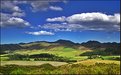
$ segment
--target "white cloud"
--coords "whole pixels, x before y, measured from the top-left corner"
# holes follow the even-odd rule
[[[0,27],[9,27],[13,26],[18,27],[23,27],[30,26],[30,23],[26,21],[21,18],[15,17],[10,14],[2,13],[0,13],[1,17],[1,22]]]
[[[36,12],[37,11],[44,10],[44,11],[48,9],[49,2],[47,1],[31,1],[29,2],[32,7],[32,11]]]
[[[84,30],[86,28],[82,26],[83,25],[77,24],[70,24],[64,23],[58,24],[56,23],[52,24],[54,23],[49,23],[42,26],[38,26],[41,28],[47,29],[51,29],[55,31],[71,31]]]
[[[1,21],[4,21],[8,20],[11,16],[10,14],[4,13],[0,13]]]
[[[1,9],[0,7],[1,13],[0,11],[1,17],[1,22],[0,23],[1,23],[0,27],[14,26],[18,26],[22,27],[25,26],[29,26],[30,25],[29,22],[26,21],[21,18],[22,17],[24,17],[26,15],[24,11],[19,7],[19,5],[24,4],[28,4],[32,7],[32,11],[38,11],[51,9],[49,10],[61,10],[61,8],[57,6],[56,7],[52,6],[57,2],[63,2],[66,0],[53,0],[49,1],[51,0],[48,0],[44,1],[46,0],[36,1],[30,1],[26,0],[22,1],[16,0],[10,1],[12,0],[8,1],[9,0],[5,1],[1,1]],[[19,21],[20,19],[24,21],[20,22]]]
[[[11,16],[21,17],[25,16],[25,14],[21,8],[17,5],[18,4],[13,1],[1,1],[1,9],[0,7],[1,12],[8,13],[9,11],[9,14],[13,15]]]
[[[86,30],[105,31],[120,31],[120,14],[117,13],[113,15],[109,15],[102,13],[97,12],[93,12],[91,13],[87,13],[75,14],[71,16],[65,17],[63,16],[61,17],[47,18],[46,21],[51,22],[61,22],[59,23],[58,23],[54,24],[56,23],[51,23],[43,25],[42,29],[43,28],[49,29],[60,30],[64,29],[66,30],[68,29],[72,31],[79,31]]]
[[[111,23],[115,22],[113,23],[119,23],[120,21],[120,14],[108,15],[101,13],[97,12],[93,12],[91,13],[87,13],[75,14],[66,18],[66,22],[67,21],[70,23],[86,22],[93,21],[108,22],[113,22]]]
[[[64,22],[66,18],[67,17],[62,16],[63,17],[51,18],[47,18],[47,20],[45,21],[52,22],[59,21],[60,22]]]
[[[1,1],[1,8],[0,9],[5,11],[8,12],[22,12],[22,11],[14,2],[10,1]]]
[[[64,0],[48,0],[44,1],[46,0],[35,1],[21,0],[22,1],[18,0],[9,0],[11,1],[7,0],[3,1],[3,0],[1,1],[1,5],[0,12],[1,10],[0,15],[2,16],[0,16],[1,18],[0,27],[23,27],[30,26],[30,23],[24,20],[23,17],[25,17],[26,14],[19,5],[23,4],[27,5],[26,4],[31,6],[33,12],[34,11],[48,10],[52,10],[56,11],[54,10],[58,11],[63,9],[62,8],[54,5],[56,4],[54,3],[61,2],[59,3],[63,3],[66,1]]]
[[[12,13],[12,16],[18,17],[22,17],[25,16],[25,13],[23,12],[16,12]]]
[[[27,1],[26,3],[30,4],[32,7],[32,11],[34,12],[41,11],[45,11],[51,9],[49,10],[60,11],[63,9],[61,7],[55,6],[57,7],[53,6],[51,6],[58,2],[63,3],[65,3],[65,0],[45,0],[47,1],[43,0],[37,1],[39,0],[35,1]]]
[[[31,25],[29,23],[29,22],[26,21],[19,17],[24,17],[25,15],[25,14],[21,8],[17,5],[18,4],[13,1],[1,1],[1,6],[0,11],[1,9],[0,16],[1,14],[0,18],[1,17],[0,27],[12,27],[10,26],[15,27],[13,26],[18,27],[23,27]]]
[[[21,12],[22,11],[18,6],[14,6],[13,9],[14,11]]]
[[[45,31],[38,31],[36,32],[26,32],[27,34],[36,35],[54,35],[54,33]]]
[[[17,12],[23,12],[22,9],[17,5],[22,4],[29,4],[30,5],[33,12],[41,11],[45,10],[43,11],[47,10],[51,9],[49,10],[59,11],[63,10],[61,7],[57,6],[52,6],[56,4],[54,3],[60,2],[61,3],[65,3],[66,0],[39,0],[41,1],[37,0],[35,1],[29,0],[31,1],[25,0],[20,0],[22,1],[18,0],[12,0],[8,1],[10,0],[4,0],[6,1],[1,1],[1,6],[0,10],[4,10],[6,12],[12,12],[10,13]]]
[[[62,11],[63,9],[61,7],[55,6],[50,6],[49,9],[57,11]]]
[[[120,14],[108,15],[98,12],[94,12],[90,13],[87,13],[75,14],[71,16],[67,17],[63,16],[61,17],[49,18],[48,17],[46,21],[52,22],[57,21],[61,21],[59,22],[65,21],[70,23],[74,23],[85,22],[100,21],[101,22],[110,22],[119,23],[120,21]]]
[[[25,26],[30,26],[29,22],[27,22],[20,18],[13,17],[9,19],[6,23],[9,25],[21,25],[22,27]]]

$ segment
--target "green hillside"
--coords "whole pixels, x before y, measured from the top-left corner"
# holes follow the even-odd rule
[[[43,41],[39,41],[27,43],[11,44],[7,44],[1,45],[2,59],[2,60],[6,60],[9,59],[9,55],[19,54],[24,55],[32,55],[45,53],[52,54],[59,57],[68,58],[70,60],[84,60],[88,58],[89,58],[89,56],[97,55],[101,55],[102,59],[115,59],[115,57],[110,58],[112,57],[107,58],[104,56],[118,56],[120,55],[118,54],[120,50],[120,45],[117,43],[101,43],[97,41],[89,41],[85,43],[79,44],[80,43],[75,43],[71,41],[67,40],[57,40],[59,41],[51,42]],[[119,60],[119,58],[117,57],[116,60]],[[115,48],[110,46],[113,46],[111,45],[115,46]]]
[[[95,41],[91,41],[84,43],[78,44],[80,43],[74,43],[70,41],[66,40],[60,40],[53,42],[39,41],[27,43],[11,44],[5,44],[1,45],[1,54],[0,52],[1,59],[1,64],[0,68],[2,68],[0,72],[0,74],[12,74],[10,75],[17,74],[90,74],[111,74],[109,75],[116,74],[120,74],[120,67],[119,69],[120,63],[120,54],[119,56],[120,47],[118,43],[102,43]],[[115,46],[115,48],[110,46]],[[30,70],[31,68],[31,72]],[[110,71],[111,69],[111,73]]]

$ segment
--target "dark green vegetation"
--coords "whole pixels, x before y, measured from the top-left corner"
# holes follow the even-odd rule
[[[11,65],[1,66],[1,68],[0,73],[3,74],[12,74],[10,75],[17,74],[15,75],[22,74],[83,74],[87,75],[91,74],[102,75],[106,74],[111,75],[117,75],[115,74],[119,75],[120,73],[120,66],[116,64],[110,64],[100,63],[96,63],[96,64],[88,66],[80,64],[71,64],[59,66],[56,67],[49,64],[45,64],[38,66],[25,66]]]
[[[89,42],[78,44],[80,43],[74,43],[70,41],[66,40],[60,40],[53,42],[39,41],[27,43],[11,44],[6,44],[0,45],[1,49],[0,53],[2,62],[1,71],[0,73],[3,74],[99,74],[109,74],[111,75],[116,74],[120,74],[120,66],[119,62],[120,58],[120,43],[101,43],[97,41],[87,41]],[[60,65],[56,65],[56,66],[51,65],[50,66],[51,62],[55,62],[54,64],[58,62],[61,62]],[[45,62],[50,62],[50,64],[44,64]],[[13,64],[18,64],[16,65],[11,65]],[[36,65],[34,64],[38,64],[38,66]],[[43,63],[43,64],[42,66],[41,63]],[[27,65],[25,64],[26,62],[27,64]]]
[[[31,61],[29,60],[34,59],[34,61],[54,61],[67,62],[76,62],[76,60],[69,60],[69,58],[57,56],[52,54],[44,53],[39,54],[27,55],[16,54],[10,55],[8,55],[9,59],[7,60],[24,60],[22,61],[26,60],[24,61]]]
[[[85,56],[92,55],[105,55],[103,56],[108,55],[118,55],[119,53],[117,49],[117,51],[110,48],[106,48],[105,50],[96,50],[92,52],[86,52],[80,55],[83,55],[81,56],[87,55]]]
[[[94,50],[92,54],[91,52],[91,56],[93,54],[94,55],[98,54],[99,55],[120,55],[120,43],[115,43],[117,42],[109,43],[111,42],[107,43],[101,43],[97,41],[89,41],[85,43],[82,43],[81,45],[91,49]],[[88,53],[87,52],[87,54],[88,54]]]

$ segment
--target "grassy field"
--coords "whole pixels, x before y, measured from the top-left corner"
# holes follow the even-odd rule
[[[89,60],[80,61],[76,63],[73,64],[80,64],[78,63],[85,65],[94,65],[96,63],[100,63],[111,64],[112,63],[120,65],[120,61],[111,60],[107,60],[95,59],[87,59]]]
[[[89,57],[87,56],[79,56],[80,54],[88,51],[92,51],[90,50],[77,50],[69,48],[66,48],[61,47],[57,48],[55,50],[55,48],[51,50],[42,50],[44,49],[40,50],[18,50],[12,53],[15,54],[22,54],[22,55],[26,54],[30,55],[37,54],[46,53],[53,54],[59,56],[66,57],[72,60],[77,60],[77,61],[86,59]],[[103,60],[112,60],[113,57],[121,57],[119,55],[117,56],[113,55],[111,56],[101,56],[105,59]],[[8,60],[8,59],[7,55],[9,54],[5,54],[1,55],[1,60],[3,61]],[[63,51],[63,49],[64,49],[64,50]]]
[[[106,60],[110,60],[115,57],[121,57],[118,55],[113,55],[111,56],[101,56]]]
[[[0,74],[5,75],[16,75],[21,74],[19,75],[23,74],[21,75],[25,74],[23,75],[28,74],[44,74],[42,75],[49,74],[70,74],[85,75],[91,75],[89,74],[94,75],[120,75],[120,65],[115,63],[110,63],[106,64],[105,62],[108,62],[104,60],[103,63],[97,63],[97,60],[86,60],[88,61],[84,61],[80,63],[68,64],[58,66],[54,66],[50,64],[34,65],[23,65],[25,66],[21,65],[12,65],[0,66],[1,70],[0,69]],[[55,62],[54,64],[56,64]],[[89,65],[90,64],[92,65]],[[90,66],[87,66],[88,65]]]
[[[4,65],[8,65],[12,64],[19,65],[32,65],[37,66],[35,65],[40,65],[48,63],[54,66],[58,66],[67,64],[69,63],[63,62],[49,61],[1,61],[1,65],[3,66]],[[79,61],[73,64],[80,64],[78,63],[85,65],[94,65],[96,63],[102,63],[111,64],[109,63],[119,64],[120,66],[120,61],[110,60],[106,60],[94,59],[88,60],[90,59],[87,60]]]
[[[78,56],[82,53],[87,52],[92,50],[77,50],[72,48],[58,47],[54,47],[56,48],[52,48],[48,50],[44,49],[38,50],[25,50],[21,51],[23,50],[18,50],[13,53],[24,54],[30,54],[28,55],[37,54],[46,53],[53,54],[59,56],[66,57],[72,59],[78,60],[82,60],[87,58],[87,56],[80,56],[82,57]]]
[[[17,50],[10,54],[13,54],[22,54],[22,55],[26,54],[30,55],[37,54],[46,53],[53,54],[57,56],[67,57],[68,58],[72,60],[76,60],[79,61],[84,60],[88,58],[88,56],[78,56],[81,54],[85,52],[91,52],[92,50],[87,49],[89,50],[85,50],[79,49],[81,50],[75,50],[77,49],[67,47],[59,46],[58,47],[54,47],[46,50],[47,49],[33,50]],[[9,54],[5,54],[1,55],[1,60],[4,61],[8,60],[10,58],[8,56]],[[119,57],[121,56],[116,56],[112,55],[114,56],[101,56],[105,59],[103,60],[112,60],[113,57]],[[41,45],[46,46],[51,45],[46,43],[41,43]],[[32,44],[26,44],[30,46]]]
[[[54,66],[58,66],[68,64],[66,62],[62,62],[50,61],[1,61],[1,66],[13,64],[18,65],[22,65],[26,66],[24,65],[28,66],[26,65],[30,66],[34,65],[33,66],[41,65],[47,63],[48,63]]]
[[[112,75],[116,74],[119,75],[120,73],[120,61],[114,60],[111,59],[115,57],[121,57],[119,56],[114,56],[116,55],[110,56],[101,56],[105,59],[103,60],[99,58],[93,59],[88,59],[87,60],[88,56],[78,56],[82,53],[87,52],[92,50],[77,50],[72,48],[60,47],[55,47],[48,50],[44,49],[38,50],[17,50],[12,53],[6,54],[4,54],[0,55],[1,57],[1,65],[0,67],[2,68],[0,72],[0,74],[9,74],[13,75],[24,74],[86,74],[84,75],[92,74],[92,75],[94,74],[99,75],[99,74],[103,75],[105,74]],[[8,55],[13,54],[20,54],[24,55],[29,54],[27,55],[39,54],[43,54],[41,53],[55,54],[53,55],[59,56],[66,57],[70,59],[71,60],[77,60],[77,62],[71,62],[73,63],[68,62],[64,62],[50,61],[34,61],[33,57],[32,59],[31,57],[29,61],[23,60],[9,60],[8,61],[9,57]],[[42,45],[46,46],[48,45],[44,44]]]

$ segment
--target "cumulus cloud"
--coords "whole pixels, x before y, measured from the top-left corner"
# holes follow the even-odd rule
[[[63,17],[51,18],[47,18],[47,20],[45,21],[52,22],[59,21],[60,22],[64,22],[66,18],[65,16],[61,16]]]
[[[14,12],[13,11],[12,16],[18,17],[22,17],[26,15],[25,14],[24,12]]]
[[[44,10],[44,11],[50,9],[51,10],[58,11],[62,11],[63,9],[62,8],[58,6],[53,6],[56,4],[54,3],[61,2],[59,3],[64,3],[67,1],[65,0],[20,0],[22,1],[18,0],[9,0],[11,1],[7,0],[5,1],[1,1],[1,6],[0,10],[4,10],[6,12],[23,12],[22,9],[17,5],[24,4],[29,4],[31,7],[32,11],[35,11],[33,12]]]
[[[86,28],[79,24],[73,24],[63,23],[57,24],[59,23],[47,23],[49,24],[45,24],[42,26],[38,26],[41,28],[47,29],[51,29],[55,31],[73,31],[84,30]]]
[[[9,11],[10,12],[21,12],[22,10],[15,4],[11,1],[1,1],[1,8],[0,9],[7,12]]]
[[[50,6],[49,9],[51,10],[60,11],[64,10],[60,7],[56,6]]]
[[[97,21],[106,22],[110,22],[119,23],[120,21],[120,14],[108,15],[98,12],[94,12],[90,13],[87,13],[75,14],[71,16],[67,17],[63,16],[62,17],[48,18],[47,21],[52,22],[57,21],[63,21],[61,20],[66,21],[70,23],[74,23],[85,22]],[[48,19],[49,19],[50,20],[48,20]],[[59,19],[60,20],[58,20],[58,19]],[[51,20],[52,20],[53,21],[51,21]]]
[[[61,7],[57,6],[51,6],[55,4],[54,3],[60,2],[61,3],[65,3],[65,0],[48,0],[44,1],[46,0],[42,0],[40,1],[29,1],[32,7],[33,11],[37,12],[36,11],[44,10],[45,11],[49,9],[51,10],[58,11],[62,11],[63,9]]]
[[[32,11],[36,12],[37,11],[44,10],[44,11],[48,9],[49,2],[47,1],[31,1],[30,4],[32,7]]]
[[[61,22],[62,24],[57,24],[55,25],[55,23],[46,24],[42,27],[48,29],[50,29],[55,28],[57,30],[61,30],[62,28],[62,27],[66,29],[67,30],[73,30],[71,31],[75,30],[79,31],[86,30],[95,30],[100,31],[98,30],[111,31],[120,31],[120,14],[117,13],[113,15],[108,15],[103,13],[97,12],[93,12],[91,13],[87,13],[75,14],[71,16],[65,17],[64,16],[60,17],[51,18],[47,18],[46,21],[51,22]],[[55,26],[54,28],[52,26],[54,25]],[[67,24],[64,24],[62,23],[66,23]],[[51,26],[52,28],[50,28]]]
[[[33,0],[35,1],[29,0],[30,1],[27,0],[21,1],[15,0],[17,1],[12,1],[16,4],[24,4],[22,3],[31,5],[31,8],[33,12],[41,11],[45,11],[51,9],[49,10],[60,11],[62,10],[62,8],[57,6],[53,6],[54,4],[54,3],[58,2],[65,3],[67,1],[65,0]]]
[[[14,27],[12,26],[19,27],[25,27],[30,25],[31,24],[20,17],[24,17],[25,15],[24,11],[17,5],[18,4],[13,1],[9,1],[7,0],[5,1],[1,1],[0,15],[1,18],[0,27],[12,27],[10,26]]]
[[[21,18],[15,17],[10,14],[2,13],[0,13],[1,17],[1,21],[0,24],[1,22],[0,27],[9,27],[13,26],[18,27],[23,27],[30,26],[30,23],[26,21]]]
[[[39,0],[41,1],[36,0],[35,2],[35,0],[33,1],[29,0],[31,1],[25,0],[20,0],[22,1],[18,0],[7,0],[5,1],[1,1],[1,6],[0,10],[1,18],[1,22],[0,23],[1,23],[0,27],[15,26],[20,26],[21,27],[28,26],[31,24],[23,19],[21,18],[24,17],[26,15],[24,11],[21,9],[19,5],[23,4],[27,4],[28,5],[29,3],[30,7],[31,5],[32,11],[34,11],[49,10],[47,9],[59,11],[63,9],[62,8],[58,6],[52,6],[57,2],[63,2],[64,4],[65,0],[45,0],[47,1],[43,0]],[[20,21],[21,19],[21,23]]]
[[[94,13],[87,13],[75,14],[66,18],[66,22],[67,21],[70,23],[74,23],[87,22],[92,22],[97,21],[103,22],[107,22],[111,23],[109,22],[114,23],[119,23],[120,21],[120,14],[108,15],[102,13],[96,12],[92,12]]]
[[[19,25],[23,27],[26,26],[30,26],[29,22],[27,22],[20,18],[13,17],[9,19],[6,23],[8,25]]]
[[[25,16],[25,14],[22,10],[18,5],[16,5],[18,4],[13,1],[1,1],[1,9],[0,7],[1,12],[8,13],[14,16],[21,17]]]
[[[54,35],[54,33],[46,31],[38,31],[36,32],[26,32],[27,34],[36,35]]]

